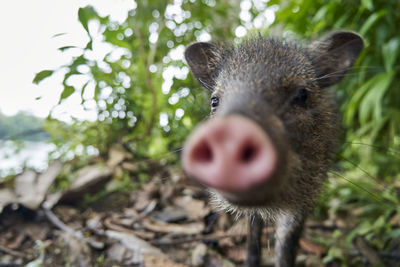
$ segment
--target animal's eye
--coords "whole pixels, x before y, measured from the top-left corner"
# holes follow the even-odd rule
[[[217,96],[213,96],[211,99],[211,106],[212,110],[214,110],[218,107],[219,103],[219,97]]]
[[[308,96],[308,92],[306,88],[303,86],[301,86],[297,88],[296,93],[292,100],[291,101],[292,105],[298,105],[296,106],[306,107],[307,103]]]

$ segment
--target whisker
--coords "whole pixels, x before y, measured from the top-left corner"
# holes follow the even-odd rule
[[[377,178],[373,176],[368,172],[364,169],[359,166],[359,165],[348,159],[343,157],[344,156],[338,156],[341,157],[339,158],[348,162],[358,169],[360,170],[365,174],[372,179],[378,184],[381,186],[381,189],[387,189],[388,187],[382,184],[382,182],[377,179]]]
[[[371,192],[365,188],[353,182],[349,179],[338,173],[331,170],[328,172],[341,178],[349,183],[355,187],[356,187],[363,191],[367,193],[371,196],[376,200],[382,203],[386,203],[385,202],[382,198],[375,194]]]
[[[354,68],[351,68],[352,71],[348,71],[348,72],[342,70],[326,74],[322,76],[313,79],[310,81],[316,81],[327,78],[336,77],[352,77],[357,76],[362,72],[354,70]],[[375,71],[375,68],[371,68],[371,70],[369,71],[365,71],[365,73],[369,74],[373,73],[377,73],[379,72]],[[369,67],[364,67],[367,68]],[[345,72],[347,73],[344,73]]]
[[[334,54],[334,52],[338,51],[344,48],[345,47],[349,47],[353,46],[353,44],[358,42],[358,40],[353,40],[345,43],[336,47],[335,49],[331,49],[330,52],[332,54]],[[323,54],[319,54],[319,55],[312,58],[313,61],[316,61],[325,56],[325,54],[321,53]],[[327,47],[328,44],[324,42],[318,42],[317,46],[322,47],[320,46],[324,47],[323,46]]]
[[[175,149],[170,152],[171,153],[177,153],[183,151],[184,148],[182,147]]]
[[[395,154],[400,154],[400,150],[397,150],[395,149],[382,146],[375,145],[359,142],[353,142],[347,141],[342,143],[353,145],[363,145],[371,147],[379,150],[383,150],[394,153]]]
[[[198,80],[202,86],[206,87],[205,88],[209,90],[213,90],[213,87],[212,86],[208,84],[199,77]]]

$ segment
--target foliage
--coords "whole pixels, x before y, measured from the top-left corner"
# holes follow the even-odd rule
[[[197,1],[193,3],[173,4],[161,1],[140,1],[135,9],[129,12],[128,18],[120,24],[110,20],[109,17],[102,17],[90,6],[80,9],[78,14],[79,20],[89,36],[89,41],[84,48],[62,47],[59,51],[66,52],[72,49],[80,51],[70,64],[63,66],[58,70],[46,70],[38,73],[34,80],[35,84],[61,70],[66,70],[63,81],[64,89],[60,97],[60,103],[74,94],[80,94],[83,107],[95,101],[98,120],[94,122],[74,121],[71,127],[50,118],[47,128],[59,145],[69,144],[72,150],[78,145],[91,146],[99,150],[103,155],[113,143],[120,143],[127,147],[139,158],[159,155],[180,147],[194,124],[204,117],[208,110],[208,104],[202,104],[207,101],[207,93],[203,90],[196,90],[199,85],[188,75],[189,71],[182,59],[185,45],[197,39],[206,38],[211,34],[221,39],[232,39],[233,35],[231,27],[240,21],[236,19],[234,6],[225,1],[218,3],[211,1]],[[108,51],[100,60],[93,58],[94,52],[99,53],[105,46]],[[80,85],[75,85],[73,79],[82,81]],[[222,24],[228,17],[230,22]]]
[[[258,0],[230,1],[192,0],[162,2],[149,0],[138,2],[125,21],[121,23],[111,21],[109,17],[101,17],[92,6],[79,9],[78,19],[90,38],[85,47],[65,46],[59,49],[64,53],[72,49],[78,50],[71,63],[56,70],[45,70],[38,73],[34,80],[35,84],[61,70],[66,70],[63,81],[64,89],[60,97],[60,103],[74,94],[80,94],[84,108],[95,102],[98,120],[94,123],[74,122],[85,129],[75,134],[72,130],[66,140],[74,143],[94,146],[103,153],[114,142],[128,144],[138,156],[143,157],[164,153],[180,146],[192,127],[207,114],[206,93],[202,90],[196,90],[199,86],[188,73],[183,57],[184,46],[193,41],[211,39],[217,42],[234,39],[242,35],[237,32],[239,28],[249,31],[265,31],[267,35],[280,32],[286,37],[315,38],[324,32],[336,29],[354,30],[363,36],[366,46],[355,70],[349,74],[347,79],[336,88],[341,99],[346,139],[351,142],[357,139],[367,143],[390,147],[399,144],[400,121],[399,106],[400,94],[395,85],[399,83],[399,66],[395,64],[398,57],[400,40],[396,28],[400,19],[398,1],[376,1],[364,0],[340,1],[308,0],[286,1],[275,0],[267,1]],[[394,168],[381,153],[371,153],[381,167],[376,171],[384,177],[385,171],[398,172],[400,168]],[[344,149],[346,156],[354,157],[353,149]],[[94,53],[102,53],[102,49],[108,51],[100,58],[95,58]]]
[[[338,232],[333,238],[326,262],[336,259],[344,262],[353,238],[357,235],[363,236],[379,250],[390,249],[390,240],[400,236],[387,222],[390,217],[400,213],[396,189],[387,185],[399,179],[399,171],[400,93],[396,85],[400,84],[400,68],[397,64],[400,44],[398,29],[400,22],[400,1],[346,0],[296,0],[292,1],[278,0],[226,0],[222,1],[206,0],[159,1],[145,0],[136,2],[136,8],[129,12],[128,18],[120,24],[100,15],[90,6],[80,9],[78,14],[79,20],[89,36],[89,41],[84,48],[66,46],[59,48],[64,54],[73,49],[79,51],[71,63],[56,70],[44,70],[34,78],[35,84],[61,70],[66,70],[63,83],[64,89],[60,97],[60,103],[74,94],[79,94],[85,107],[94,102],[96,106],[97,120],[92,122],[74,120],[71,126],[52,119],[48,120],[47,128],[64,152],[84,146],[97,149],[102,156],[113,143],[120,143],[131,150],[137,158],[152,157],[171,151],[180,146],[194,125],[208,114],[208,95],[188,73],[188,69],[183,60],[184,47],[191,42],[211,39],[216,42],[231,40],[239,42],[246,32],[280,35],[284,37],[313,39],[326,32],[337,29],[346,29],[358,32],[365,39],[365,48],[353,71],[334,89],[340,99],[343,116],[343,140],[338,165],[341,174],[333,173],[336,178],[328,186],[317,210],[322,217],[330,212],[339,213],[344,211],[330,205],[333,199],[339,201],[341,208],[348,212],[359,207],[363,210],[354,217],[364,221],[349,234],[345,247],[331,246],[343,234]],[[109,51],[98,60],[93,54],[105,48]],[[78,84],[71,82],[77,77],[82,82]]]
[[[398,231],[389,220],[400,214],[398,194],[393,186],[394,182],[399,180],[400,165],[399,161],[400,105],[400,91],[397,86],[400,82],[400,66],[397,65],[400,42],[397,26],[400,22],[400,1],[380,1],[360,0],[343,1],[337,0],[331,1],[317,0],[278,1],[270,0],[267,5],[279,5],[276,15],[275,24],[286,30],[283,35],[309,38],[318,37],[321,33],[337,29],[346,29],[356,31],[364,38],[365,48],[356,66],[339,85],[334,88],[340,100],[343,117],[343,140],[338,165],[340,172],[331,172],[333,176],[316,210],[320,216],[325,208],[326,214],[331,214],[347,216],[358,222],[350,233],[338,233],[326,244],[330,249],[325,259],[325,263],[335,260],[348,264],[355,264],[357,260],[348,253],[356,236],[362,236],[378,251],[391,250],[399,238]],[[346,235],[344,243],[339,241]]]
[[[400,65],[396,65],[400,46],[400,39],[397,26],[400,21],[400,1],[380,1],[362,0],[342,1],[338,0],[332,1],[311,1],[305,0],[286,2],[287,5],[276,12],[276,23],[284,24],[284,28],[288,30],[287,34],[294,33],[299,36],[310,38],[317,36],[324,32],[339,29],[346,29],[358,32],[363,38],[365,42],[365,48],[357,65],[344,81],[336,89],[342,105],[344,134],[347,142],[354,142],[360,140],[365,143],[383,147],[399,147],[400,119],[400,91],[396,85],[400,83]],[[398,159],[390,160],[385,156],[386,151],[373,150],[370,155],[378,168],[374,174],[381,177],[391,175],[400,171]],[[345,146],[342,150],[346,157],[354,157],[355,149],[346,149],[349,144],[344,142]],[[271,5],[277,4],[281,1],[269,1]]]

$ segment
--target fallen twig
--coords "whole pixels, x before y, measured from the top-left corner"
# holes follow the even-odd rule
[[[82,239],[83,237],[82,233],[74,230],[61,221],[50,209],[44,207],[42,208],[47,219],[55,226],[61,230],[79,239]]]
[[[156,240],[151,242],[151,244],[158,246],[165,246],[174,245],[193,242],[198,241],[210,241],[217,240],[225,238],[233,238],[246,236],[246,233],[238,233],[236,234],[217,234],[197,236],[186,236],[172,240],[168,241],[164,241]]]
[[[369,261],[369,263],[375,266],[376,265],[383,266],[383,263],[380,258],[378,252],[371,248],[368,244],[364,239],[363,237],[359,236],[357,236],[355,240],[356,245],[360,251],[363,256]]]
[[[89,238],[85,238],[81,232],[80,231],[76,231],[71,228],[61,221],[50,209],[43,207],[42,208],[47,219],[55,226],[61,230],[71,235],[79,240],[87,243],[92,247],[95,249],[102,249],[104,248],[104,244],[100,242],[98,242]]]
[[[128,233],[136,236],[143,239],[153,239],[155,235],[153,232],[143,232],[137,231],[130,229],[124,227],[120,225],[115,223],[111,218],[107,218],[104,220],[104,224],[107,228],[115,231]]]
[[[24,254],[20,252],[12,250],[8,248],[1,245],[0,246],[0,251],[4,253],[9,254],[9,255],[22,258],[27,259],[28,257]]]

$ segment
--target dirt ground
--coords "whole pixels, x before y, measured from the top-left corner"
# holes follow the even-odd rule
[[[112,193],[101,194],[95,199],[87,200],[88,189],[98,188],[98,186],[85,184],[85,194],[76,192],[58,200],[56,204],[49,206],[42,204],[38,209],[26,208],[30,203],[23,205],[13,203],[5,206],[0,215],[0,267],[11,266],[145,266],[163,267],[178,266],[243,266],[246,256],[246,244],[247,222],[245,218],[239,219],[215,209],[209,205],[207,192],[203,187],[188,179],[179,168],[169,168],[158,165],[149,171],[149,178],[138,190],[116,190]],[[297,266],[324,266],[323,259],[327,254],[327,247],[317,241],[332,236],[337,228],[346,233],[346,224],[337,219],[318,222],[310,220],[306,223],[297,258]],[[274,226],[266,224],[263,230],[262,243],[263,266],[273,266]],[[376,252],[370,249],[363,239],[358,239],[354,249],[350,254],[359,258],[357,266],[366,266]],[[325,266],[341,266],[333,261]],[[397,266],[390,261],[387,266]]]

